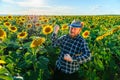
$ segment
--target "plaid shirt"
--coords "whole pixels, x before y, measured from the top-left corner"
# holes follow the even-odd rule
[[[61,50],[60,54],[57,61],[56,62],[56,66],[59,70],[60,68],[62,72],[70,74],[75,72],[78,71],[79,68],[82,63],[86,62],[91,59],[91,55],[88,47],[87,44],[84,39],[80,36],[79,35],[74,38],[72,38],[68,35],[65,35],[59,38],[57,38],[57,36],[54,32],[52,35],[52,44],[54,47],[59,46]],[[71,62],[65,61],[64,59],[64,55],[67,54],[68,54],[72,57],[73,61]]]

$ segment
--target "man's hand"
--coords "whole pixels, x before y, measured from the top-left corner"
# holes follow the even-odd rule
[[[69,54],[65,54],[64,56],[64,60],[69,61],[67,62],[72,62],[73,61],[71,56]]]
[[[54,29],[54,33],[57,34],[60,28],[59,25],[55,25]]]

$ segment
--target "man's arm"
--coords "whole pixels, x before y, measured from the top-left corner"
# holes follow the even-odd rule
[[[81,53],[83,54],[78,55],[73,58],[73,61],[77,61],[81,64],[90,60],[91,60],[91,54],[86,42],[86,41],[83,40],[82,44],[81,45]]]
[[[60,28],[59,25],[56,25],[54,28],[53,34],[52,34],[51,38],[52,42],[52,46],[55,47],[60,45],[63,38],[64,37],[57,38],[57,34]]]
[[[51,38],[52,42],[52,46],[55,47],[60,45],[63,38],[64,37],[57,38],[57,34],[53,33]]]

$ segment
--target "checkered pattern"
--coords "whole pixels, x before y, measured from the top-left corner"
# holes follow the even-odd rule
[[[57,38],[57,36],[54,32],[52,35],[52,44],[54,47],[59,46],[61,50],[60,54],[57,61],[56,62],[56,67],[62,71],[66,73],[70,74],[75,72],[79,69],[80,65],[81,64],[85,62],[86,62],[91,59],[91,57],[89,49],[87,45],[87,44],[83,38],[79,35],[74,38],[72,38],[68,35],[65,35],[59,38]],[[65,61],[64,59],[64,55],[67,54],[68,54],[72,57],[73,61],[71,62]]]

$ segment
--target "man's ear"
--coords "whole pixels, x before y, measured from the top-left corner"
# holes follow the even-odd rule
[[[80,32],[82,29],[83,28],[80,28]]]
[[[81,33],[82,28],[80,28],[79,30]]]
[[[81,22],[82,28],[84,26],[84,22]]]

